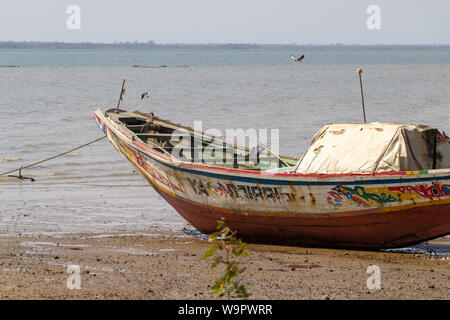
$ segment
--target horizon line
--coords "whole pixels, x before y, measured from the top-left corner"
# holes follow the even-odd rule
[[[230,46],[234,45],[237,46],[299,46],[297,47],[306,46],[313,46],[317,47],[324,46],[341,46],[345,47],[356,46],[370,47],[395,46],[402,47],[400,46],[432,47],[430,46],[441,47],[450,46],[450,43],[380,43],[376,44],[358,43],[338,43],[340,42],[332,43],[257,43],[235,42],[178,42],[158,43],[152,40],[146,41],[124,41],[102,42],[80,41],[73,42],[59,41],[32,41],[24,40],[18,41],[14,40],[0,40],[0,45],[10,44],[21,45],[27,44],[32,45],[103,45],[107,46],[128,45],[151,46]]]

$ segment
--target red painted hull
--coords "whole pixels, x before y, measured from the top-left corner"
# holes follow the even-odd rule
[[[382,213],[378,212],[360,215],[341,217],[332,218],[272,217],[252,215],[250,216],[236,210],[231,214],[225,213],[219,209],[170,195],[160,191],[157,187],[152,185],[157,192],[182,216],[201,233],[209,234],[216,231],[217,221],[223,218],[231,229],[237,231],[240,238],[246,241],[251,242],[286,244],[314,247],[379,249],[396,248],[411,245],[443,236],[450,228],[450,205],[438,205],[430,207],[417,207],[402,211]],[[410,225],[413,220],[415,225]]]

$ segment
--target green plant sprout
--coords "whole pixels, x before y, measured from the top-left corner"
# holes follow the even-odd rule
[[[238,262],[232,259],[233,257],[246,256],[249,254],[243,250],[247,244],[235,237],[237,231],[232,231],[229,227],[225,225],[224,221],[218,221],[217,231],[209,236],[208,241],[209,243],[219,241],[204,253],[203,259],[207,259],[213,257],[217,252],[217,250],[224,251],[224,255],[217,254],[212,263],[211,268],[215,268],[221,264],[225,264],[225,270],[223,275],[215,281],[211,289],[211,295],[216,297],[215,299],[226,295],[229,300],[233,296],[245,299],[251,296],[247,291],[246,287],[240,283],[239,276],[243,274],[246,268],[238,269]]]

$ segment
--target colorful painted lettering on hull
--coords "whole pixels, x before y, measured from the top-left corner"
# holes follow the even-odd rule
[[[296,201],[296,196],[293,192],[286,191],[281,187],[264,187],[247,185],[230,183],[224,184],[217,182],[212,183],[210,182],[205,182],[200,179],[191,178],[187,177],[187,179],[194,192],[198,195],[205,195],[208,197],[214,198],[231,199],[245,201],[252,201],[250,200],[258,201],[281,202],[292,202]]]
[[[450,195],[450,185],[446,184],[441,185],[439,182],[434,182],[430,185],[426,184],[420,184],[413,186],[410,185],[406,186],[392,186],[387,188],[391,191],[397,191],[403,194],[408,194],[412,196],[416,195],[423,198],[432,199],[438,197],[445,197]]]
[[[414,185],[390,186],[386,187],[368,188],[361,186],[350,187],[342,185],[338,185],[328,192],[329,195],[327,200],[330,205],[338,207],[342,206],[343,202],[346,201],[365,207],[376,206],[383,206],[390,203],[398,203],[410,200],[431,200],[435,198],[447,197],[450,196],[450,185],[446,184],[441,184],[439,181],[435,181],[430,184],[425,183]]]

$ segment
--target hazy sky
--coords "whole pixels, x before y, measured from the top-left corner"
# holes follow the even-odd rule
[[[375,0],[371,1],[361,0],[225,0],[124,0],[120,1],[102,0],[0,0],[0,41],[51,41],[82,42],[144,41],[153,40],[159,43],[305,43],[326,44],[334,43],[359,44],[450,44],[450,0]],[[381,11],[381,30],[369,30],[365,24],[369,16],[365,11],[369,5],[378,5]],[[81,8],[81,30],[68,30],[66,24],[69,14],[66,13],[67,7],[74,4]]]

